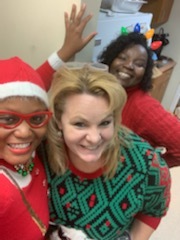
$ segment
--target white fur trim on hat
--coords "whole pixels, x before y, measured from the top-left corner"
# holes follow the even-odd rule
[[[43,81],[37,72],[29,65],[18,57],[13,57],[13,58],[2,60],[0,60],[0,100],[7,99],[5,98],[18,96],[25,97],[36,97],[43,101],[46,105],[48,107],[49,105],[48,100],[48,96]]]
[[[49,106],[48,99],[46,91],[45,91],[37,85],[28,81],[29,82],[15,81],[17,82],[12,82],[8,83],[0,84],[0,99],[3,99],[8,97],[17,96],[32,97],[36,97],[43,101],[46,105],[47,106]]]

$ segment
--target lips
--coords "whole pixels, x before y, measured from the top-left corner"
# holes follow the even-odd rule
[[[31,149],[31,144],[30,142],[28,143],[18,143],[8,144],[10,151],[15,154],[27,154]]]

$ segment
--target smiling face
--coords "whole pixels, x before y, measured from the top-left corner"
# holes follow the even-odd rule
[[[22,121],[22,123],[15,128],[11,129],[6,129],[0,126],[0,158],[13,165],[18,164],[25,164],[31,157],[33,152],[41,141],[46,132],[47,125],[39,128],[34,128],[30,127],[26,121]],[[10,111],[19,113],[26,114],[42,111],[46,110],[45,104],[36,99],[30,98],[23,99],[18,97],[15,98],[11,98],[0,102],[0,111]]]
[[[147,63],[148,56],[146,50],[143,46],[139,45],[134,45],[127,48],[120,53],[118,55],[113,61],[111,65],[109,70],[112,74],[116,76],[116,77],[120,82],[122,86],[126,88],[134,86],[140,83],[144,75]]]
[[[105,98],[100,96],[94,96],[87,94],[73,94],[75,95],[68,96],[65,101],[64,111],[61,117],[61,120],[59,124],[59,129],[62,129],[64,140],[67,147],[68,155],[71,161],[76,168],[85,172],[91,172],[96,170],[102,166],[102,161],[101,157],[106,148],[113,136],[114,132],[114,123],[113,114],[109,112],[108,108],[109,104]]]

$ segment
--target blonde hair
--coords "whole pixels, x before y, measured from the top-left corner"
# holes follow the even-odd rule
[[[119,158],[120,144],[124,142],[118,137],[119,124],[120,120],[121,112],[126,101],[126,95],[125,90],[121,86],[116,78],[110,73],[97,70],[91,68],[87,66],[80,69],[72,69],[62,68],[55,74],[49,94],[50,96],[50,108],[53,113],[53,116],[49,124],[47,138],[48,136],[48,150],[49,162],[51,167],[55,173],[59,174],[63,174],[67,170],[68,166],[68,159],[65,145],[64,141],[59,140],[58,133],[59,130],[58,125],[59,122],[63,113],[66,99],[69,95],[86,93],[95,96],[101,96],[108,100],[109,104],[109,111],[113,112],[114,120],[114,125],[115,129],[113,137],[106,150],[103,154],[105,174],[108,177],[112,177],[115,172]]]

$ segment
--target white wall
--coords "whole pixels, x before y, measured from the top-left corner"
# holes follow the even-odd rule
[[[166,32],[170,34],[169,38],[170,44],[164,47],[162,54],[170,57],[174,59],[177,63],[172,74],[171,78],[169,83],[164,97],[162,103],[165,108],[169,109],[174,96],[178,85],[180,82],[180,33],[179,29],[180,15],[179,8],[180,10],[180,1],[178,0],[174,0],[174,2],[170,16],[170,17],[167,23],[162,26]]]

